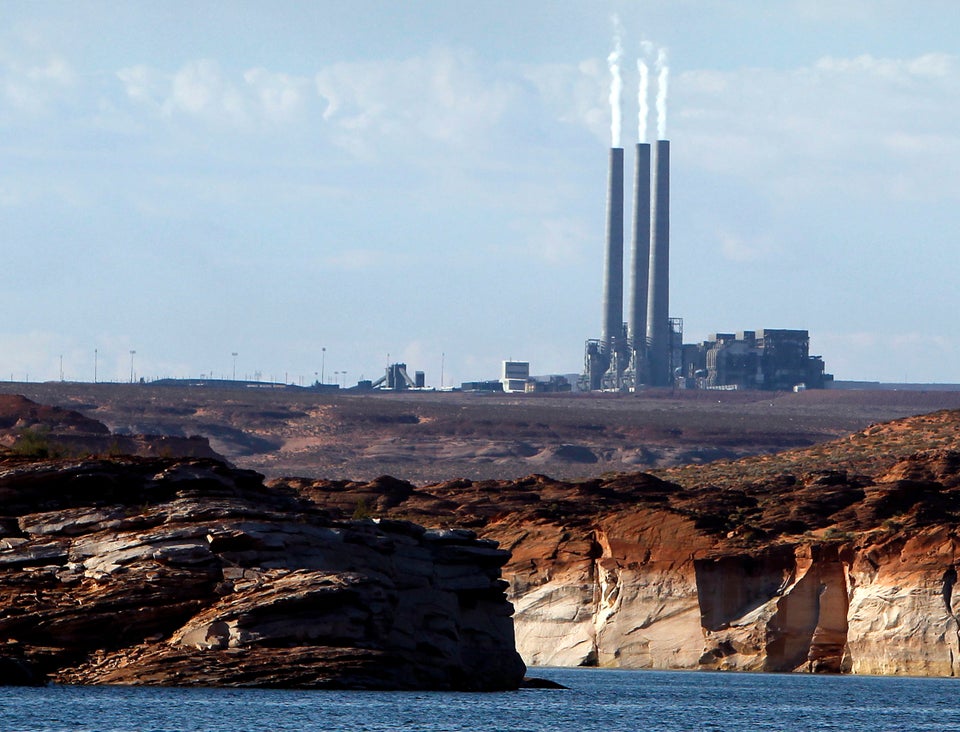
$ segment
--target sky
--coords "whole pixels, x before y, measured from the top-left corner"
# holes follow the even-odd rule
[[[0,379],[94,381],[212,376],[308,383],[378,378],[387,362],[404,361],[434,386],[498,377],[502,359],[529,360],[534,374],[579,372],[585,339],[600,337],[607,162],[617,111],[628,171],[639,130],[639,59],[655,72],[656,51],[667,79],[662,132],[671,142],[671,316],[684,318],[685,342],[699,342],[712,333],[767,328],[804,328],[836,379],[960,383],[960,39],[960,4],[952,0],[671,0],[584,2],[568,0],[230,2],[2,0],[0,21]],[[619,37],[620,105],[611,104],[610,56]],[[656,111],[650,111],[648,137],[657,131]]]

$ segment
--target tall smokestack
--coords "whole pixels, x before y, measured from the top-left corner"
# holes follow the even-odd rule
[[[654,181],[652,223],[649,258],[649,286],[647,302],[647,338],[649,343],[650,383],[655,386],[663,386],[671,384],[670,362],[669,281],[669,140],[658,140],[656,151],[656,175]]]
[[[632,255],[632,293],[628,320],[629,326],[629,335],[633,342],[635,351],[643,357],[645,353],[647,329],[647,301],[649,285],[649,268],[651,221],[651,144],[639,142],[636,146],[636,170],[634,186],[633,248]]]
[[[623,213],[624,193],[623,163],[624,149],[615,147],[610,150],[610,162],[607,207],[607,244],[604,277],[603,306],[602,349],[606,355],[611,356],[622,333],[623,311]]]

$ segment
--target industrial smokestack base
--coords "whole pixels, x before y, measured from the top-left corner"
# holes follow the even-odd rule
[[[656,175],[654,181],[649,260],[649,282],[646,325],[649,348],[649,373],[650,383],[655,386],[665,386],[672,383],[670,355],[669,284],[669,187],[670,149],[668,140],[658,140],[656,148]]]

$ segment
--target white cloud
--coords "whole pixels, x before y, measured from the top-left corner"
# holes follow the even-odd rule
[[[162,108],[162,101],[168,81],[166,76],[160,72],[143,65],[140,65],[121,69],[115,74],[124,86],[127,96],[134,101],[152,106],[158,109]]]
[[[483,144],[489,132],[498,125],[520,92],[517,82],[480,72],[481,65],[469,54],[439,49],[424,56],[394,61],[342,62],[323,68],[315,75],[314,83],[324,106],[323,119],[334,129],[339,144],[357,154],[373,156],[378,148],[389,146],[396,152],[400,148],[424,143],[463,148]]]
[[[353,271],[370,269],[383,262],[384,256],[382,252],[370,249],[351,249],[342,251],[324,258],[321,262],[327,267],[333,269]]]
[[[335,63],[322,68],[310,78],[256,67],[235,76],[224,71],[215,59],[192,60],[172,74],[142,65],[124,68],[116,73],[129,99],[168,117],[196,118],[224,128],[255,132],[265,124],[286,124],[305,121],[308,108],[318,100],[323,113],[314,128],[326,127],[328,135],[340,146],[358,156],[372,158],[388,146],[394,155],[412,147],[432,145],[465,149],[482,145],[510,112],[521,108],[516,102],[524,90],[520,80],[492,71],[481,71],[484,65],[467,53],[438,49],[422,56],[398,60]]]
[[[23,199],[22,195],[19,190],[15,189],[12,183],[0,183],[0,207],[13,207],[19,205]]]
[[[224,72],[217,61],[207,59],[190,61],[172,74],[142,65],[123,68],[116,73],[129,99],[167,117],[196,118],[215,126],[249,132],[257,131],[265,125],[285,124],[293,121],[303,108],[310,83],[308,78],[273,72],[260,67],[249,69],[235,78]]]
[[[945,78],[956,73],[956,58],[946,53],[928,53],[913,59],[899,59],[877,58],[869,54],[865,54],[852,58],[823,57],[816,62],[815,67],[817,71],[841,75],[860,76],[866,74],[887,81],[909,83],[911,77]]]
[[[562,123],[583,126],[605,145],[610,142],[609,68],[598,59],[586,59],[577,64],[544,64],[526,67],[523,72],[526,79],[533,84],[546,107]],[[634,133],[628,128],[626,134],[628,138]]]
[[[749,237],[728,231],[721,231],[718,235],[721,247],[721,252],[724,258],[734,262],[749,262],[768,259],[775,255],[779,249],[766,237]]]
[[[862,24],[875,20],[877,16],[889,11],[891,4],[891,0],[844,0],[840,2],[833,0],[790,0],[793,10],[799,18],[825,25],[841,23],[854,24]]]
[[[595,241],[596,237],[589,232],[582,220],[562,218],[546,219],[538,222],[535,228],[528,236],[528,247],[531,257],[537,261],[553,265],[572,264],[582,259],[583,255]],[[502,256],[511,257],[510,251],[504,251]]]
[[[688,163],[732,176],[765,180],[768,188],[784,197],[810,196],[830,191],[858,198],[911,197],[942,200],[960,197],[954,162],[960,149],[960,131],[954,121],[960,114],[960,65],[955,55],[927,54],[907,59],[878,58],[866,55],[850,58],[823,58],[808,67],[790,70],[748,68],[729,72],[689,71],[678,75],[671,112],[675,137],[684,140],[677,153]]]
[[[304,96],[309,87],[309,80],[282,73],[273,73],[262,68],[254,68],[244,73],[244,81],[256,96],[266,117],[276,122],[282,122],[292,118],[302,111],[305,102]]]
[[[70,99],[77,82],[76,72],[64,59],[56,55],[49,55],[44,58],[31,62],[25,62],[19,59],[8,59],[0,58],[0,103],[0,111],[3,106],[8,106],[17,112],[32,115],[45,113],[63,101]]]

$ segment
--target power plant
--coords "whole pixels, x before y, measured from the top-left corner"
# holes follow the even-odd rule
[[[644,56],[638,59],[638,139],[635,162],[631,272],[632,288],[627,319],[624,323],[624,149],[620,146],[621,118],[621,40],[617,26],[613,52],[607,57],[610,70],[611,139],[607,193],[605,258],[603,281],[601,338],[586,340],[583,372],[577,384],[580,391],[634,391],[642,386],[696,388],[751,388],[756,389],[821,388],[832,379],[819,356],[809,356],[809,336],[806,330],[763,330],[716,334],[700,345],[683,345],[683,320],[669,315],[670,225],[670,143],[666,138],[666,106],[669,71],[666,50],[643,41]],[[654,49],[656,80],[656,143],[647,143],[651,61]]]
[[[601,338],[586,341],[584,371],[578,387],[585,391],[633,391],[642,386],[674,386],[683,388],[776,390],[824,387],[833,377],[825,373],[822,357],[809,355],[809,335],[806,330],[770,329],[714,334],[701,344],[683,344],[683,320],[669,316],[670,188],[670,142],[658,139],[652,159],[650,143],[637,143],[631,268],[632,284],[628,322],[623,322],[623,287],[624,149],[612,148],[610,152]]]
[[[649,143],[637,143],[633,202],[634,206],[631,268],[632,284],[628,322],[623,323],[623,287],[624,149],[611,148],[607,204],[607,231],[603,291],[603,326],[600,340],[587,340],[581,388],[587,390],[631,390],[642,384],[661,386],[672,384],[682,349],[682,321],[669,317],[670,144],[668,140],[657,140],[654,155]]]

